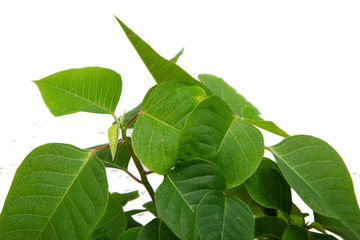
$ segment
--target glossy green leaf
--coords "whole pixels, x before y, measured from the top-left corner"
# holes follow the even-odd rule
[[[176,54],[173,58],[168,61],[170,61],[174,63],[176,63],[182,54],[183,54],[184,48],[182,48],[180,52]]]
[[[255,172],[245,183],[245,185],[251,197],[261,205],[267,208],[272,208],[280,210],[287,214],[290,218],[290,216],[292,205],[291,194],[291,190],[289,185],[283,177],[280,172],[276,163],[270,159],[264,158]]]
[[[351,178],[349,173],[343,161],[339,155],[332,147],[322,140],[311,136],[301,135],[288,137],[275,146],[270,147],[270,150],[274,155],[286,179],[290,185],[310,208],[321,214],[333,217],[337,219],[352,230],[355,235],[360,239],[360,212],[355,195]]]
[[[211,162],[220,168],[226,178],[227,188],[238,186],[251,176],[258,166],[264,154],[264,144],[263,137],[259,130],[232,113],[232,112],[225,102],[219,96],[215,95],[206,99],[197,105],[188,118],[185,125],[179,141],[179,159],[183,161],[190,161],[194,159],[203,159]]]
[[[40,91],[45,103],[50,111],[55,116],[60,116],[80,112],[85,112],[105,114],[113,114],[120,98],[122,87],[122,81],[120,75],[112,70],[98,67],[87,67],[85,68],[65,70],[51,75],[40,80],[34,81],[38,87]]]
[[[118,193],[116,192],[112,193],[112,195],[120,204],[120,205],[124,207],[128,202],[136,199],[140,197],[140,196],[137,190],[135,191],[134,191],[126,193]]]
[[[131,228],[122,233],[116,240],[137,240],[138,236],[139,233],[142,228],[143,227],[133,227],[135,228]]]
[[[255,238],[260,238],[269,237],[281,240],[284,231],[288,225],[285,221],[279,218],[275,217],[267,216],[263,216],[265,217],[260,217],[255,219]]]
[[[126,145],[118,145],[114,159],[113,158],[111,152],[109,148],[104,149],[95,153],[94,155],[98,160],[102,161],[105,166],[111,168],[115,168],[123,170],[127,170],[131,155],[129,151],[125,146]],[[128,138],[130,142],[131,140],[132,139]]]
[[[174,233],[160,220],[158,218],[154,219],[143,227],[139,233],[138,236],[137,240],[174,240],[178,239]]]
[[[160,84],[169,81],[183,81],[188,83],[192,85],[196,85],[201,87],[207,94],[211,95],[212,93],[207,87],[196,80],[186,72],[180,67],[172,61],[167,60],[161,56],[156,52],[144,41],[129,28],[121,21],[117,18],[116,18],[119,23],[130,41],[139,55],[149,71],[157,83]]]
[[[109,193],[109,197],[106,210],[104,216],[103,216],[93,232],[91,233],[92,240],[112,240],[117,238],[125,229],[127,225],[126,218],[122,207],[118,201]]]
[[[309,232],[309,240],[337,240],[337,238],[331,235],[326,234],[322,234],[313,232]]]
[[[24,240],[31,239],[87,239],[104,214],[108,198],[108,187],[104,165],[93,157],[91,150],[82,150],[67,144],[54,143],[41,146],[33,150],[24,160],[17,170],[0,216],[0,239],[5,240],[19,239]]]
[[[120,125],[116,124],[111,126],[110,127],[108,130],[108,136],[110,148],[111,156],[112,154],[112,159],[116,158],[115,157],[116,152],[119,139],[119,126]]]
[[[151,96],[146,97],[147,99],[143,105],[136,122],[133,133],[133,144],[134,152],[143,164],[150,170],[159,174],[165,174],[175,165],[177,158],[178,140],[184,124],[189,114],[200,101],[207,96],[202,89],[196,86],[193,86],[183,82],[175,81],[177,82],[167,82],[160,85],[151,91]]]
[[[253,217],[251,212],[247,205],[237,198],[230,196],[226,196],[220,191],[209,191],[203,198],[199,204],[196,213],[196,225],[201,239],[212,240],[232,239],[243,240],[252,240],[254,237],[254,228],[255,226]]]
[[[282,237],[282,240],[309,240],[308,232],[305,229],[295,225],[289,225],[285,230]]]
[[[333,218],[327,217],[314,212],[314,215],[315,221],[320,223],[325,229],[334,233],[341,237],[345,240],[352,240],[357,239],[356,235],[348,228],[343,224],[339,221]]]
[[[174,170],[170,171],[164,178],[162,183],[155,192],[155,198],[158,215],[175,234],[181,239],[186,239],[193,240],[198,238],[195,222],[195,212],[198,204],[202,198],[208,191],[215,190],[223,191],[225,188],[225,180],[218,168],[212,164],[205,161],[195,160],[177,166]]]

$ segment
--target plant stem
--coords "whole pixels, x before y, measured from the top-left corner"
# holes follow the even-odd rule
[[[125,127],[125,131],[133,121],[139,116],[139,112],[135,114],[128,122]]]

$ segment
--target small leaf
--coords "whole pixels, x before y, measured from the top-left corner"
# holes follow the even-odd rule
[[[124,212],[120,203],[116,201],[114,197],[110,193],[105,214],[100,221],[93,232],[91,236],[93,240],[101,239],[102,240],[112,240],[117,238],[125,229],[127,225],[126,218]]]
[[[128,202],[136,199],[140,197],[140,196],[137,190],[135,191],[134,191],[126,193],[118,193],[116,192],[112,193],[112,195],[119,203],[123,208]]]
[[[191,240],[198,239],[198,236],[195,224],[195,212],[198,204],[202,198],[208,191],[215,190],[223,191],[225,188],[225,180],[218,168],[212,164],[205,161],[195,160],[177,166],[165,176],[162,183],[155,192],[155,198],[158,215],[175,234],[181,239],[187,239]]]
[[[189,114],[200,101],[207,96],[202,89],[196,86],[192,86],[183,82],[175,81],[177,82],[167,82],[160,85],[156,88],[151,90],[151,95],[145,97],[147,101],[143,105],[136,122],[133,133],[133,146],[135,154],[148,169],[159,174],[165,174],[175,165],[177,158],[178,139],[182,130],[184,124]]]
[[[127,225],[126,229],[136,228],[139,227],[143,227],[143,225],[136,221],[131,217],[128,217],[127,220]]]
[[[153,214],[155,216],[157,216],[156,209],[154,203],[151,201],[144,203],[142,206],[147,210]]]
[[[120,75],[112,70],[98,67],[88,67],[86,68],[65,70],[51,75],[40,80],[34,81],[39,89],[47,107],[54,116],[60,116],[80,112],[85,112],[105,114],[113,114],[120,98],[122,87],[122,81]]]
[[[275,217],[267,216],[263,216],[265,217],[260,217],[255,219],[255,238],[261,238],[268,237],[277,239],[281,240],[284,231],[288,225],[285,221],[279,218]]]
[[[108,136],[110,148],[111,154],[112,155],[112,159],[116,158],[115,157],[116,152],[119,139],[119,126],[120,125],[116,124],[111,126],[110,127],[108,130]]]
[[[322,233],[326,234],[326,230],[324,228],[320,223],[316,222],[313,222],[307,227],[312,228]]]
[[[122,115],[118,118],[120,122],[121,117],[122,118],[124,118],[124,125],[128,125],[127,124],[141,109],[141,104],[138,105],[134,108]],[[131,124],[130,123],[127,127],[129,130],[129,128],[133,128],[136,121],[136,119],[134,119]],[[113,125],[118,123],[116,121],[115,122],[114,120]]]
[[[139,233],[137,240],[174,240],[179,239],[174,234],[162,221],[157,218],[155,219],[154,219],[143,227]]]
[[[143,228],[141,227],[133,227],[135,228],[131,228],[122,233],[116,240],[136,240],[138,239],[138,235],[140,231]]]
[[[203,198],[199,204],[196,213],[196,225],[201,239],[212,240],[232,239],[243,240],[252,240],[254,237],[254,228],[255,226],[253,217],[251,212],[247,205],[237,198],[231,196],[227,197],[221,191],[209,191]]]
[[[125,145],[118,145],[114,159],[113,160],[111,152],[109,148],[104,149],[95,153],[94,157],[101,161],[102,161],[105,166],[105,167],[114,168],[120,169],[126,171],[131,157],[131,155],[129,151],[126,147]],[[131,141],[130,137],[126,138],[130,141]],[[98,147],[99,146],[95,146],[94,148]]]
[[[309,240],[308,234],[306,230],[305,229],[295,225],[289,225],[285,230],[282,237],[282,240]]]
[[[91,233],[104,214],[108,198],[108,187],[105,169],[102,163],[93,157],[91,150],[82,150],[70,145],[57,143],[42,145],[33,150],[24,160],[17,170],[0,216],[0,239],[19,239],[23,240],[32,239],[88,239]]]
[[[171,62],[176,63],[181,55],[183,54],[184,48],[182,48],[180,52],[175,55],[172,59],[170,59]]]
[[[207,87],[196,80],[186,72],[180,67],[173,62],[166,59],[162,57],[156,52],[152,48],[130,29],[121,21],[117,18],[116,18],[119,23],[130,41],[139,55],[149,71],[157,83],[160,84],[169,81],[183,81],[188,83],[192,85],[196,85],[202,88],[208,95],[212,95],[212,93]]]
[[[355,195],[352,182],[351,177],[343,161],[337,152],[325,142],[317,138],[303,135],[289,137],[285,139],[277,145],[270,147],[270,150],[274,155],[286,179],[290,185],[310,208],[321,214],[333,217],[337,219],[349,228],[358,239],[360,239],[360,212]]]
[[[215,164],[224,174],[228,188],[238,186],[251,176],[258,166],[264,154],[264,144],[263,137],[259,130],[239,117],[234,115],[225,102],[218,96],[214,95],[200,102],[191,113],[187,120],[182,133],[180,137],[178,155],[179,159],[183,161],[190,161],[194,159],[201,159],[209,161]]]
[[[280,210],[287,214],[289,218],[290,216],[292,204],[291,195],[291,191],[290,187],[286,181],[281,174],[276,163],[269,159],[264,158],[255,172],[245,183],[246,188],[253,199],[261,205],[267,208],[272,208]]]

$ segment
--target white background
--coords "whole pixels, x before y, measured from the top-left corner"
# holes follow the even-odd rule
[[[360,196],[360,159],[359,154],[360,118],[359,97],[360,61],[360,3],[356,1],[206,1],[137,1],[106,1],[0,1],[0,107],[1,111],[0,138],[0,209],[3,204],[16,169],[23,159],[33,148],[48,142],[64,142],[83,148],[107,141],[106,132],[113,120],[110,116],[82,113],[56,118],[51,115],[42,100],[38,90],[31,80],[37,80],[61,70],[90,66],[99,66],[113,69],[122,75],[123,91],[117,110],[118,116],[125,110],[129,110],[140,102],[148,89],[155,83],[113,16],[117,16],[155,49],[160,54],[166,58],[171,58],[184,46],[185,50],[178,64],[195,77],[200,73],[210,73],[223,78],[261,110],[263,118],[273,121],[290,134],[308,134],[324,139],[338,151],[343,158],[353,178],[358,200]],[[140,187],[123,173],[109,171],[111,191],[126,192]],[[279,142],[282,138],[265,133],[265,141],[268,146]],[[140,186],[142,197],[139,203],[128,207],[139,206],[149,198]],[[155,188],[162,179],[150,176]]]

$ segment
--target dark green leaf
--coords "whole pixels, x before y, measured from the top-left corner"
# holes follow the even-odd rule
[[[133,227],[135,228],[131,228],[122,233],[116,240],[136,240],[138,239],[138,235],[140,231],[143,228],[141,227]]]
[[[285,139],[280,143],[270,148],[276,159],[286,179],[290,185],[310,208],[321,214],[333,217],[337,219],[349,228],[358,239],[360,239],[360,212],[355,195],[352,182],[351,177],[343,161],[337,152],[325,142],[317,138],[303,135],[289,137]]]
[[[126,229],[136,228],[139,227],[143,227],[143,225],[136,221],[131,217],[128,217],[127,220],[127,225]]]
[[[127,170],[131,155],[129,151],[125,146],[126,145],[118,145],[114,159],[113,160],[111,152],[109,148],[104,149],[95,153],[95,157],[101,161],[102,161],[105,166],[105,167],[121,169],[122,170]],[[129,142],[130,141],[132,139],[128,138]]]
[[[318,222],[326,229],[340,236],[345,240],[352,240],[357,239],[353,232],[343,224],[339,221],[333,218],[327,217],[326,217],[315,212],[314,213],[314,217],[316,222]]]
[[[144,203],[142,206],[150,212],[155,216],[157,216],[156,209],[154,203],[151,201]]]
[[[105,114],[113,114],[120,98],[122,87],[122,83],[120,75],[112,70],[98,67],[88,67],[86,68],[65,70],[51,75],[40,80],[34,81],[39,89],[47,107],[54,116],[60,116],[80,112],[87,112]]]
[[[326,230],[324,228],[320,223],[316,222],[313,222],[307,227],[312,228],[322,233],[326,234]]]
[[[167,82],[160,85],[157,88],[152,90],[152,95],[145,97],[146,101],[143,105],[136,122],[133,133],[133,146],[135,154],[146,167],[152,171],[159,174],[165,174],[175,165],[177,158],[178,139],[182,130],[184,124],[189,114],[199,102],[207,96],[202,89],[196,86],[192,86],[183,82],[175,81],[177,82]]]
[[[0,239],[19,239],[23,240],[32,239],[88,239],[91,233],[105,212],[108,195],[108,187],[104,165],[94,158],[90,150],[82,150],[67,144],[54,143],[41,146],[33,150],[24,160],[17,170],[12,184],[4,205],[4,208],[0,216]]]
[[[201,239],[214,240],[230,239],[245,240],[252,240],[254,237],[254,220],[251,212],[247,205],[237,198],[230,196],[225,196],[221,191],[209,191],[203,198],[199,204],[196,213],[196,224]]]
[[[191,240],[198,239],[195,223],[195,212],[198,204],[202,198],[208,191],[215,190],[225,190],[225,180],[218,168],[212,164],[201,160],[195,160],[178,166],[166,175],[165,175],[164,180],[156,191],[155,196],[157,211],[159,218],[163,220],[170,229],[181,239],[187,239]]]
[[[171,59],[170,60],[171,62],[176,63],[181,55],[183,54],[184,48],[182,48],[182,50],[178,53]]]
[[[149,211],[145,209],[132,209],[134,210],[130,210],[126,212],[125,211],[125,216],[128,217],[141,213]]]
[[[174,240],[178,239],[170,229],[160,220],[156,218],[157,219],[154,219],[143,227],[139,233],[137,240]]]
[[[139,55],[149,71],[152,75],[156,82],[159,84],[169,81],[183,81],[188,83],[192,85],[196,85],[201,87],[208,95],[211,95],[212,93],[207,87],[196,80],[186,72],[180,67],[173,62],[166,59],[162,57],[156,52],[152,48],[130,29],[121,21],[117,18],[116,18],[119,23],[130,41]]]
[[[276,217],[264,216],[265,217],[260,217],[255,219],[255,238],[260,238],[269,237],[281,240],[284,231],[288,225],[285,221],[281,219]]]
[[[305,229],[295,225],[289,225],[285,230],[282,237],[282,240],[309,240],[308,232]]]
[[[124,207],[128,202],[136,199],[139,198],[139,194],[137,190],[135,191],[134,191],[126,193],[118,193],[116,192],[112,193],[112,196]]]
[[[245,183],[245,185],[251,197],[257,202],[261,205],[267,208],[272,208],[280,210],[287,214],[290,218],[290,214],[292,205],[291,195],[291,191],[290,187],[279,171],[277,164],[273,161],[269,159],[264,158],[255,172]]]
[[[322,234],[313,232],[309,232],[309,240],[337,240],[337,238],[331,235],[326,234]]]
[[[109,197],[105,214],[100,221],[91,235],[92,240],[112,240],[117,238],[125,229],[127,225],[126,218],[122,207],[118,201],[116,201],[114,197],[109,193]]]
[[[233,114],[225,102],[219,96],[215,95],[204,100],[197,105],[190,115],[185,125],[179,141],[179,158],[183,161],[190,161],[194,159],[203,159],[214,163],[224,174],[228,188],[238,186],[251,176],[258,166],[264,154],[264,144],[263,137],[259,130],[239,117]]]

